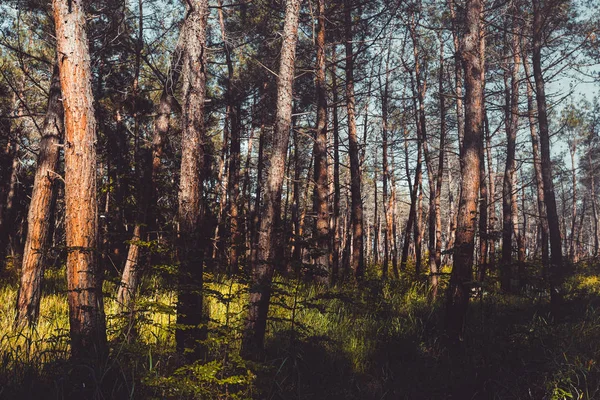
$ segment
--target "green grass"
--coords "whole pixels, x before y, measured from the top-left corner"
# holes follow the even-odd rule
[[[493,282],[483,299],[472,301],[467,322],[466,340],[460,348],[446,346],[443,325],[444,310],[443,291],[438,302],[429,304],[426,284],[404,277],[383,283],[372,277],[359,286],[348,284],[332,289],[298,280],[276,277],[266,344],[266,356],[263,362],[247,362],[238,355],[248,289],[246,284],[207,274],[207,294],[210,319],[207,346],[210,350],[210,361],[187,365],[174,349],[175,295],[158,277],[146,282],[134,317],[119,313],[113,297],[115,285],[109,281],[105,284],[107,325],[111,354],[106,363],[89,372],[69,360],[68,319],[63,270],[49,270],[45,277],[47,283],[40,310],[40,321],[34,330],[13,328],[16,287],[10,285],[0,288],[0,398],[97,398],[318,399],[435,399],[439,398],[512,399],[587,399],[600,398],[600,285],[599,270],[583,265],[566,285],[569,291],[564,307],[564,317],[556,321],[550,320],[547,299],[542,296],[508,295],[495,292]],[[77,386],[82,374],[92,377],[93,387],[83,389]]]

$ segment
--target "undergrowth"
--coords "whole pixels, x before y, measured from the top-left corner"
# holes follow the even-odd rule
[[[119,311],[113,296],[115,283],[105,283],[107,328],[111,351],[109,358],[94,370],[69,360],[68,315],[64,283],[64,269],[49,269],[44,279],[47,283],[40,310],[40,320],[35,329],[16,330],[13,326],[17,288],[10,283],[0,289],[0,398],[195,399],[587,399],[600,398],[600,320],[600,271],[590,265],[580,265],[568,283],[563,319],[551,320],[547,300],[543,295],[509,295],[495,292],[493,278],[482,296],[473,299],[467,320],[465,341],[460,348],[447,346],[444,334],[444,290],[436,301],[431,303],[425,277],[414,282],[407,271],[400,278],[383,282],[375,276],[373,266],[368,279],[359,285],[347,283],[332,289],[300,279],[277,277],[274,286],[265,355],[263,362],[248,362],[238,355],[248,291],[246,283],[221,276],[206,274],[209,316],[208,359],[189,364],[175,352],[174,331],[176,294],[157,277],[146,281],[133,313]],[[81,374],[93,377],[91,386],[81,387]]]

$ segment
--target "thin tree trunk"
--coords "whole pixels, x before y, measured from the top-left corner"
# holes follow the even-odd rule
[[[176,101],[174,97],[174,90],[179,80],[184,35],[181,33],[171,59],[171,64],[157,107],[157,113],[154,119],[153,134],[151,148],[150,173],[142,174],[143,183],[139,185],[140,195],[139,204],[141,215],[135,226],[130,244],[117,295],[117,302],[123,311],[131,308],[132,302],[140,284],[143,271],[139,264],[141,250],[140,243],[146,236],[147,226],[151,221],[151,216],[155,217],[152,207],[156,204],[159,197],[156,181],[160,171],[165,139],[168,133],[171,114],[176,107]]]
[[[325,44],[325,0],[318,0],[318,28],[316,38],[316,71],[315,82],[317,98],[317,118],[314,147],[314,179],[313,210],[316,216],[315,230],[314,235],[317,247],[315,261],[316,267],[321,269],[321,275],[326,276],[329,271],[329,255],[331,251],[330,244],[328,190],[327,139],[327,130],[328,124],[327,117],[326,67]]]
[[[340,268],[340,207],[341,198],[340,177],[339,135],[338,104],[338,90],[335,64],[336,60],[335,50],[332,56],[332,68],[331,73],[333,104],[332,114],[333,144],[333,181],[334,185],[333,204],[333,235],[331,249],[332,247],[331,274],[331,285],[335,284],[339,278]]]
[[[594,247],[593,256],[596,257],[598,256],[600,245],[600,240],[598,208],[596,196],[595,185],[595,175],[593,171],[592,162],[592,156],[591,151],[588,151],[588,166],[591,172],[590,177],[591,177],[590,182],[593,217],[593,233],[594,241],[593,239]]]
[[[479,284],[483,284],[486,274],[488,259],[488,198],[489,200],[488,186],[486,180],[487,177],[485,165],[485,150],[483,146],[481,146],[480,153],[480,187],[479,210],[479,218],[478,222],[479,232],[479,256],[477,272],[477,279]],[[485,105],[484,107],[484,115],[486,114]],[[484,123],[484,130],[486,127]]]
[[[519,119],[518,100],[519,102],[519,81],[518,76],[520,65],[520,53],[518,50],[518,35],[513,32],[510,48],[512,52],[513,60],[510,72],[510,88],[508,84],[508,67],[505,73],[504,79],[505,83],[505,119],[507,138],[507,143],[506,160],[503,187],[503,230],[502,253],[501,286],[504,291],[511,291],[512,267],[512,239],[513,231],[518,231],[518,227],[515,226],[516,212],[517,207],[516,202],[515,175],[516,165],[515,161],[516,141]],[[519,8],[513,5],[513,23],[510,29],[517,30],[516,24],[518,9]]]
[[[409,214],[405,229],[405,238],[402,251],[400,268],[403,272],[405,270],[408,259],[410,243],[411,231],[414,231],[413,227],[416,223],[417,205],[417,199],[419,184],[422,178],[422,155],[421,146],[418,144],[417,159],[414,182],[411,186],[410,178],[410,174],[408,154],[408,132],[405,128],[404,136],[405,154],[405,164],[406,176],[409,184],[409,188],[411,203]],[[420,267],[420,262],[416,260],[415,268]],[[415,272],[417,276],[421,272],[417,270]],[[415,244],[417,239],[417,234],[414,238]]]
[[[485,146],[487,161],[487,181],[489,197],[488,198],[488,223],[487,232],[488,236],[496,231],[496,223],[497,219],[496,212],[495,175],[493,164],[491,137],[491,135],[487,113],[484,114]],[[496,259],[496,243],[494,237],[490,237],[488,243],[488,255],[489,253],[488,262],[488,269],[492,269],[495,267]]]
[[[577,201],[578,197],[577,188],[577,177],[575,163],[575,157],[577,142],[574,138],[569,147],[571,166],[572,194],[572,204],[571,227],[569,249],[569,259],[574,263],[578,262],[577,255],[577,249],[576,251],[577,244],[575,240],[577,226],[576,222],[577,218]]]
[[[388,205],[391,209],[392,228],[391,236],[388,238],[391,239],[390,246],[390,250],[392,254],[392,268],[395,278],[399,280],[400,276],[398,267],[397,228],[397,214],[396,209],[397,205],[396,184],[394,177],[395,176],[393,173],[389,175],[391,188],[391,193]],[[395,171],[394,155],[392,151],[391,158],[391,169]]]
[[[431,291],[431,297],[435,300],[437,296],[439,281],[439,275],[441,268],[441,257],[442,237],[441,224],[442,226],[441,213],[441,194],[443,181],[444,163],[445,152],[444,152],[446,136],[446,110],[444,88],[444,48],[442,35],[441,31],[438,35],[438,39],[440,43],[439,70],[438,81],[440,116],[440,136],[435,196],[433,200],[433,205],[435,212],[435,254],[434,258],[435,264],[435,270],[431,269],[432,265],[430,260],[430,267],[431,279],[430,283]]]
[[[459,142],[459,155],[462,155],[462,151],[464,136],[465,125],[463,111],[464,111],[462,87],[463,83],[462,74],[463,73],[461,65],[460,53],[459,32],[457,24],[458,20],[457,19],[455,7],[455,0],[448,0],[448,4],[451,17],[453,42],[455,59],[454,63],[455,69],[455,84],[456,104],[457,126]]]
[[[232,57],[233,48],[227,37],[226,32],[222,0],[218,0],[218,13],[222,39],[224,44],[227,68],[226,90],[225,97],[229,110],[228,114],[230,133],[229,164],[228,169],[228,182],[227,186],[229,201],[228,205],[229,233],[229,239],[228,270],[231,275],[237,273],[239,266],[240,249],[242,245],[239,203],[240,191],[239,183],[240,167],[241,131],[240,116],[241,118],[240,95],[239,90],[236,89],[236,82],[234,82],[234,71]]]
[[[359,154],[359,147],[356,126],[354,85],[354,65],[352,21],[352,0],[344,0],[344,10],[345,20],[344,24],[345,32],[345,49],[346,63],[345,67],[346,83],[346,94],[349,149],[351,181],[351,192],[352,202],[351,206],[352,222],[352,230],[353,248],[351,260],[351,267],[357,279],[362,279],[364,272],[363,220],[363,209],[361,191],[361,174]]]
[[[544,186],[544,199],[547,214],[551,252],[549,273],[552,311],[555,316],[558,311],[558,307],[561,300],[560,286],[562,282],[561,276],[563,263],[562,258],[562,242],[552,176],[552,164],[550,150],[549,127],[548,121],[544,79],[541,62],[541,52],[544,41],[545,23],[544,25],[545,13],[551,12],[551,9],[545,9],[539,0],[532,0],[533,6],[533,53],[532,58],[533,72],[536,88],[535,92],[537,101],[541,157],[541,167]]]
[[[415,62],[416,94],[418,101],[418,112],[417,129],[418,139],[423,149],[423,153],[426,166],[429,190],[428,234],[428,249],[429,255],[428,259],[431,289],[433,299],[437,295],[438,275],[438,264],[436,246],[436,223],[437,219],[436,214],[436,180],[434,177],[434,171],[432,155],[429,149],[425,111],[426,82],[422,79],[421,75],[418,46],[414,19],[411,23],[410,31],[413,43],[413,53]],[[420,260],[421,256],[420,245],[422,209],[422,190],[420,187],[419,204],[417,210],[417,223],[414,227],[419,227],[419,234],[415,233],[416,238],[415,243],[417,249],[416,254],[418,266],[417,270],[420,271]]]
[[[390,178],[390,173],[388,163],[388,113],[389,91],[389,77],[390,73],[389,66],[389,61],[391,50],[391,46],[388,50],[388,54],[386,62],[385,85],[384,83],[381,101],[382,103],[382,154],[383,190],[383,198],[385,222],[384,229],[384,240],[383,269],[384,277],[386,277],[389,263],[390,247],[393,239],[392,234],[392,207],[394,206],[388,192],[388,186]]]
[[[242,354],[255,358],[262,354],[266,329],[267,317],[271,293],[271,285],[274,269],[272,256],[274,252],[272,248],[274,225],[281,211],[281,199],[292,114],[294,66],[298,33],[298,19],[301,0],[288,0],[286,4],[285,20],[283,31],[283,40],[277,86],[277,110],[271,155],[269,161],[269,167],[265,169],[267,183],[265,189],[265,200],[262,206],[257,253],[257,258],[254,266],[252,279],[253,287],[250,295],[249,306],[244,335],[242,342]]]
[[[57,170],[60,150],[59,146],[62,137],[63,125],[63,107],[61,101],[60,79],[57,65],[55,65],[51,81],[46,114],[42,130],[42,134],[28,215],[28,226],[27,237],[24,250],[21,277],[21,284],[17,304],[17,326],[24,326],[26,322],[31,326],[36,324],[38,319],[45,259],[52,219],[48,216],[52,215],[56,196]]]

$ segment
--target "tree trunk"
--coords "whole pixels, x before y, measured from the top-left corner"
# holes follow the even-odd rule
[[[337,110],[338,108],[338,90],[335,64],[336,60],[335,51],[332,57],[333,64],[331,74],[333,103],[332,107],[333,151],[333,181],[334,185],[333,202],[333,236],[332,240],[331,281],[332,285],[336,283],[339,277],[340,267],[340,246],[341,242],[340,231],[340,205],[341,199],[340,176],[339,136],[339,123]]]
[[[176,106],[176,100],[174,96],[174,90],[179,80],[184,35],[182,31],[171,59],[171,65],[166,80],[165,80],[154,120],[153,134],[151,148],[150,173],[142,174],[143,183],[139,185],[139,206],[141,210],[139,219],[136,223],[130,243],[127,257],[117,295],[117,302],[123,311],[131,308],[133,299],[140,283],[143,270],[139,265],[140,253],[140,241],[146,237],[147,225],[151,222],[152,207],[157,203],[159,196],[156,180],[160,171],[165,138],[169,130],[170,116]]]
[[[488,256],[488,197],[489,199],[488,186],[486,180],[487,177],[485,165],[485,150],[482,144],[480,151],[480,176],[479,174],[480,184],[479,213],[478,228],[479,226],[479,257],[477,269],[477,280],[481,286],[484,282],[487,270]],[[486,114],[485,105],[484,107],[484,115]],[[480,294],[482,294],[482,288],[480,288]],[[486,127],[484,123],[484,131]]]
[[[18,181],[19,163],[19,142],[13,141],[9,139],[7,146],[8,165],[7,174],[9,178],[6,182],[1,193],[3,195],[0,199],[0,262],[4,264],[7,253],[10,240],[10,235],[11,229],[8,228],[8,225],[13,223],[14,219],[13,211],[17,185]]]
[[[76,358],[89,356],[102,358],[106,353],[106,329],[102,291],[103,276],[97,261],[97,243],[98,225],[96,179],[96,123],[92,96],[90,59],[86,29],[86,16],[82,3],[63,0],[53,0],[54,19],[56,31],[57,49],[65,123],[65,228],[66,232],[68,299],[72,356]]]
[[[344,0],[344,10],[345,20],[344,24],[345,32],[345,49],[346,63],[345,67],[346,83],[346,94],[349,149],[351,181],[351,199],[352,235],[353,247],[351,261],[351,267],[357,279],[362,279],[364,272],[363,222],[363,209],[361,191],[361,175],[359,153],[359,148],[356,125],[354,83],[354,65],[352,21],[352,0]]]
[[[250,295],[249,306],[244,335],[242,342],[242,353],[253,358],[257,358],[263,350],[269,304],[271,293],[271,285],[274,269],[272,256],[274,252],[272,247],[273,239],[273,225],[281,212],[281,197],[291,125],[293,92],[294,66],[298,33],[298,20],[301,0],[287,0],[286,6],[279,72],[277,83],[277,106],[275,126],[271,153],[268,167],[263,171],[266,175],[265,200],[261,207],[261,217],[257,250],[257,258],[253,267],[252,288]]]
[[[413,53],[415,62],[416,96],[418,104],[417,135],[423,149],[423,153],[426,167],[429,189],[428,235],[428,249],[429,255],[428,260],[431,288],[431,292],[434,299],[437,294],[438,277],[438,263],[436,248],[436,224],[437,220],[436,213],[436,182],[432,156],[429,150],[425,109],[426,83],[421,76],[418,44],[414,19],[411,23],[410,32],[412,37],[413,45]],[[420,229],[422,214],[422,191],[420,188],[419,203],[417,210],[417,223],[414,227],[419,229],[419,234],[415,233],[415,244],[417,248],[417,270],[420,271],[420,260],[421,256],[420,245]]]
[[[318,29],[316,39],[317,54],[316,59],[316,71],[315,82],[317,97],[317,119],[314,148],[313,152],[314,156],[314,201],[313,210],[316,216],[315,230],[314,234],[317,247],[315,259],[316,267],[320,269],[322,276],[326,276],[329,271],[330,236],[329,225],[328,186],[327,145],[327,109],[325,43],[325,0],[318,0]]]
[[[431,269],[432,265],[430,260],[430,267],[431,279],[430,283],[431,291],[431,297],[435,300],[437,296],[439,281],[439,275],[441,268],[441,258],[442,236],[441,227],[442,223],[441,216],[441,194],[443,182],[444,162],[445,153],[444,152],[446,136],[446,110],[444,88],[444,50],[442,34],[440,31],[438,37],[440,44],[439,71],[438,81],[440,116],[440,136],[435,196],[433,200],[433,205],[435,212],[435,254],[434,258],[435,264],[435,270]]]
[[[569,249],[569,259],[574,263],[578,262],[577,251],[576,232],[577,226],[576,222],[577,218],[577,201],[578,197],[577,188],[577,176],[575,163],[577,140],[572,138],[569,148],[571,167],[572,193],[572,204],[571,227]]]
[[[464,133],[465,125],[463,111],[464,111],[462,87],[463,84],[460,52],[459,31],[457,24],[458,21],[456,16],[455,3],[456,0],[448,0],[448,4],[451,17],[454,51],[455,81],[456,108],[457,122],[457,126],[459,142],[459,155],[462,155],[462,150],[464,138]]]
[[[183,88],[182,139],[182,146],[178,203],[178,219],[179,227],[177,241],[177,255],[179,263],[179,273],[177,315],[177,324],[181,327],[176,330],[176,340],[177,350],[182,353],[188,349],[190,357],[196,359],[202,357],[204,349],[197,342],[205,337],[205,328],[200,325],[206,322],[203,307],[203,256],[205,248],[205,235],[202,231],[203,210],[202,191],[206,133],[204,125],[204,107],[206,88],[206,30],[209,11],[207,0],[191,0],[188,4],[184,32],[184,49],[182,73]]]
[[[56,192],[56,184],[58,175],[56,171],[58,164],[63,127],[63,107],[61,101],[60,79],[57,65],[55,65],[50,88],[47,109],[43,127],[31,199],[28,214],[28,228],[23,257],[21,280],[17,305],[17,326],[24,326],[26,322],[31,326],[35,325],[38,319],[45,259],[52,220],[49,216],[53,214]]]
[[[458,214],[454,258],[454,264],[448,290],[447,313],[447,329],[451,342],[455,343],[461,340],[469,299],[472,270],[475,232],[476,228],[479,188],[480,150],[483,140],[483,131],[484,103],[482,75],[483,64],[480,56],[481,48],[480,18],[483,7],[482,0],[467,0],[465,6],[464,33],[461,43],[461,57],[464,70],[465,82],[465,131],[461,164],[461,172],[462,180]]]
[[[595,186],[595,175],[593,171],[592,162],[592,155],[591,151],[588,151],[588,166],[591,172],[590,177],[591,177],[590,182],[591,196],[593,216],[593,243],[594,245],[593,256],[596,257],[598,256],[600,246],[599,217],[596,195]]]
[[[484,116],[485,140],[485,146],[487,161],[487,183],[489,196],[488,199],[488,221],[487,234],[489,235],[495,232],[497,219],[496,212],[495,177],[496,175],[494,171],[492,152],[491,135],[487,113],[485,113]],[[489,264],[488,269],[492,269],[495,267],[496,259],[496,248],[495,250],[496,243],[494,237],[490,237],[488,243],[488,255],[489,253],[488,262]]]
[[[233,274],[237,273],[239,266],[240,248],[243,248],[242,244],[239,203],[240,191],[239,183],[240,167],[241,129],[240,119],[241,115],[240,98],[240,94],[236,87],[234,80],[234,72],[232,56],[233,49],[227,37],[223,9],[222,0],[218,0],[218,6],[219,22],[221,30],[221,34],[224,44],[227,69],[226,89],[225,98],[229,110],[228,114],[230,133],[229,164],[228,169],[228,182],[227,186],[229,202],[228,206],[229,222],[229,246],[228,269],[229,273]]]
[[[411,203],[408,218],[405,229],[405,238],[402,251],[401,259],[400,270],[405,271],[408,259],[410,243],[411,231],[415,231],[412,226],[416,224],[417,209],[417,199],[419,184],[422,178],[422,154],[421,147],[418,143],[417,160],[414,183],[411,186],[410,177],[408,146],[408,132],[405,128],[404,136],[405,158],[405,167],[407,179],[409,184],[409,188]],[[421,272],[417,270],[420,266],[420,260],[415,260],[416,276]],[[415,246],[417,239],[417,235],[414,236]]]
[[[513,231],[518,230],[514,223],[516,218],[516,202],[515,175],[516,165],[515,161],[516,139],[518,129],[519,109],[518,111],[519,91],[519,81],[518,76],[520,65],[520,53],[518,50],[518,37],[516,33],[513,33],[510,47],[513,57],[510,73],[510,88],[508,84],[508,66],[504,75],[505,89],[505,119],[507,139],[506,161],[503,185],[503,230],[502,253],[501,286],[504,291],[511,291],[512,267],[512,239]],[[517,29],[516,22],[518,7],[512,7],[514,12],[512,31]]]
[[[562,257],[562,242],[554,190],[551,155],[550,148],[549,129],[545,91],[545,84],[541,62],[541,52],[544,41],[545,26],[544,25],[545,13],[551,12],[551,9],[543,9],[540,0],[532,0],[533,6],[533,53],[532,58],[533,72],[536,88],[535,92],[537,101],[541,157],[541,166],[544,189],[544,199],[547,214],[551,252],[549,274],[552,313],[556,315],[561,298],[560,287],[562,280],[560,276],[563,264]]]
[[[390,73],[389,66],[389,62],[391,47],[388,50],[388,56],[386,62],[385,82],[381,98],[382,106],[382,150],[383,194],[383,198],[385,222],[383,235],[384,243],[383,266],[384,276],[387,276],[389,263],[390,247],[393,239],[392,234],[392,210],[393,204],[389,195],[389,191],[388,187],[390,179],[390,173],[388,163],[388,113],[389,91],[389,77]]]

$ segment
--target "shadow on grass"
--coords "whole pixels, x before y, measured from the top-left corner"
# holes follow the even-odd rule
[[[18,362],[5,358],[19,353],[1,354],[0,363],[0,399],[180,399],[195,398],[222,399],[247,398],[293,400],[340,399],[591,399],[600,398],[600,291],[574,291],[567,296],[560,321],[551,320],[546,300],[490,292],[481,300],[474,300],[470,305],[465,340],[458,349],[446,346],[443,325],[444,310],[443,302],[430,306],[424,290],[373,283],[357,290],[303,294],[304,308],[293,309],[298,322],[274,318],[270,326],[271,335],[267,341],[266,362],[246,365],[257,377],[244,395],[236,397],[222,389],[228,386],[203,375],[195,381],[176,372],[204,374],[205,370],[192,367],[184,369],[170,347],[159,353],[149,354],[153,349],[145,345],[113,343],[112,357],[104,365],[94,368],[72,362],[59,354],[41,370],[35,367],[35,357]],[[191,382],[209,385],[211,396],[199,397],[179,389]],[[247,368],[243,361],[233,367],[231,375],[243,374]],[[236,351],[232,344],[229,362]],[[155,377],[153,384],[146,380],[150,376]]]
[[[365,347],[369,349],[359,366],[353,359],[353,355],[343,350],[344,344],[326,337],[309,336],[290,341],[290,332],[278,332],[268,344],[269,368],[259,374],[258,386],[263,389],[261,398],[274,399],[535,399],[600,399],[600,313],[596,313],[596,306],[600,304],[600,298],[596,296],[569,299],[564,305],[565,317],[560,321],[550,321],[548,308],[544,303],[536,305],[523,297],[502,295],[471,304],[466,339],[458,349],[445,346],[443,328],[443,307],[436,307],[433,312],[421,312],[400,317],[401,322],[412,326],[397,330],[382,326],[364,333]],[[393,320],[384,308],[374,318],[385,323]]]

